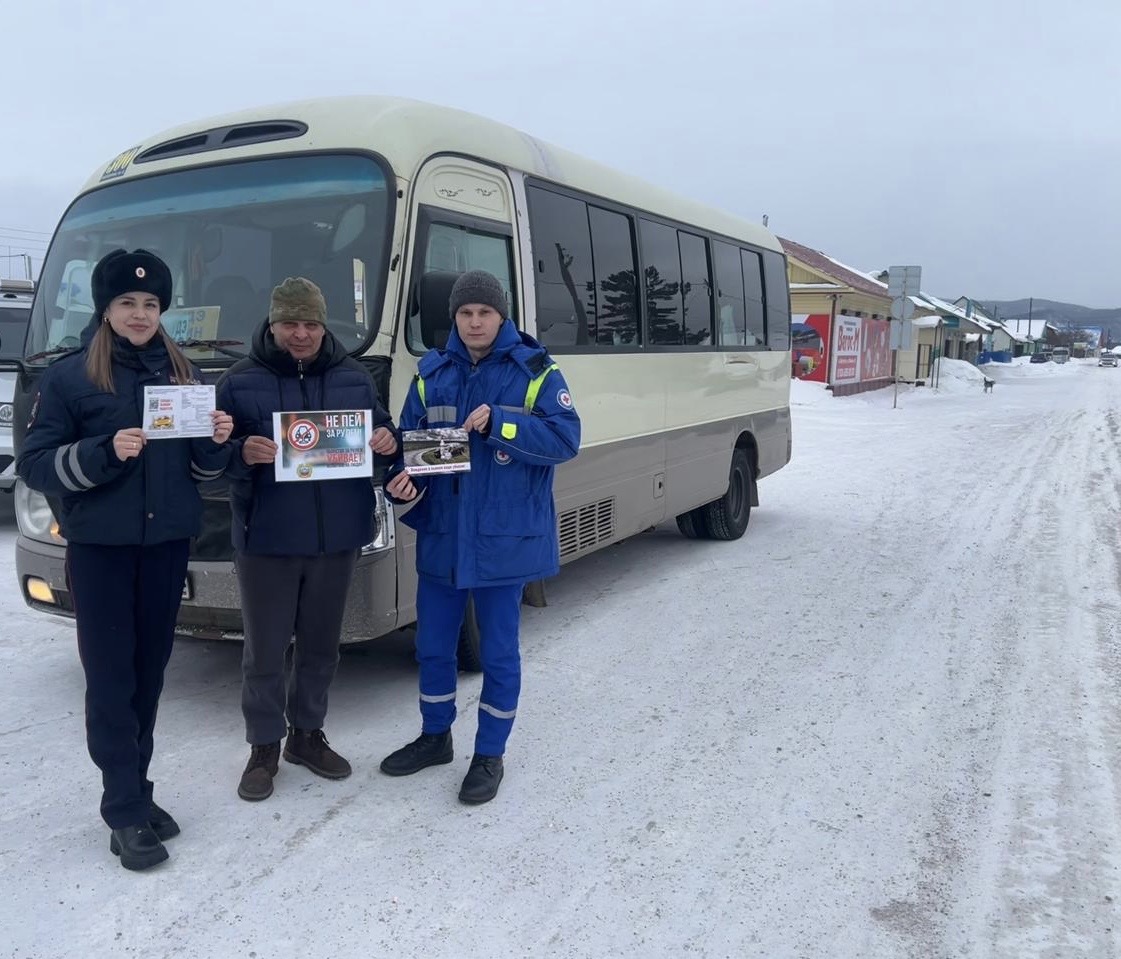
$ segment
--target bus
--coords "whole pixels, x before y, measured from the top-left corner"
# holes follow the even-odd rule
[[[98,259],[113,248],[143,248],[158,254],[173,270],[175,296],[162,321],[210,381],[250,348],[253,333],[267,316],[271,287],[287,276],[304,275],[321,286],[329,309],[328,328],[371,372],[391,414],[399,413],[420,355],[444,344],[451,329],[447,294],[459,273],[482,268],[501,278],[517,325],[545,344],[564,372],[584,425],[581,452],[556,472],[555,492],[562,563],[674,519],[687,537],[729,540],[742,536],[758,497],[758,481],[790,462],[790,306],[785,255],[766,228],[671,194],[493,121],[455,110],[392,97],[346,97],[256,109],[180,126],[133,145],[95,172],[61,218],[46,255],[30,317],[16,402],[16,444],[21,441],[39,378],[52,359],[74,346],[92,314],[90,274]],[[414,533],[395,521],[393,505],[378,496],[378,538],[363,549],[351,588],[344,630],[346,641],[370,640],[416,622]],[[220,483],[204,489],[204,526],[193,546],[178,626],[207,637],[240,637],[242,628],[225,490]],[[18,483],[16,490],[18,582],[29,606],[72,616],[56,509],[46,498]],[[470,614],[461,635],[461,666],[478,667],[478,631]]]

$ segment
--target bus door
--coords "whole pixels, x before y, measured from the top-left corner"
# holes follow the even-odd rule
[[[413,183],[408,220],[411,234],[407,248],[400,322],[396,333],[394,370],[391,385],[391,413],[397,420],[420,356],[430,349],[445,346],[453,324],[448,312],[448,297],[455,278],[463,272],[479,269],[495,275],[504,286],[514,322],[522,329],[521,284],[517,283],[519,259],[515,238],[514,191],[505,171],[456,156],[437,156],[424,163]],[[397,527],[399,621],[405,623],[415,619],[415,535],[403,524]]]

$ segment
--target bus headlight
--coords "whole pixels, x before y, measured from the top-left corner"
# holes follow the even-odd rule
[[[392,504],[388,502],[381,488],[375,488],[376,497],[375,516],[377,535],[372,542],[362,547],[361,554],[367,555],[393,548],[395,544],[395,531]]]
[[[10,428],[13,424],[14,414],[13,404],[9,403],[2,403],[0,406],[0,427],[6,427]]]
[[[65,545],[65,540],[60,534],[58,524],[46,499],[42,494],[27,487],[21,480],[17,480],[14,491],[14,504],[17,523],[21,534],[32,540],[59,545]]]

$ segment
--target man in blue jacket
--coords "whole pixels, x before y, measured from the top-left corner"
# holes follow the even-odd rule
[[[451,726],[456,716],[457,641],[469,594],[473,597],[480,633],[484,676],[474,754],[459,794],[460,801],[474,805],[494,799],[503,775],[503,757],[516,712],[520,689],[519,616],[524,584],[556,574],[560,565],[556,518],[552,491],[554,467],[578,454],[581,425],[564,378],[543,347],[513,325],[500,281],[481,270],[459,276],[451,292],[449,307],[454,324],[446,349],[430,351],[418,363],[418,376],[408,393],[399,424],[403,430],[456,426],[470,431],[470,472],[412,478],[398,462],[387,477],[386,491],[398,504],[417,503],[400,519],[415,529],[418,577],[416,654],[419,666],[422,736],[388,756],[379,767],[388,775],[401,776],[453,760]]]
[[[393,457],[398,446],[388,414],[380,404],[373,379],[326,327],[326,303],[319,288],[306,278],[288,278],[273,290],[269,316],[254,338],[251,356],[235,364],[219,381],[218,394],[235,420],[234,448],[227,474],[230,483],[233,540],[245,628],[242,703],[251,755],[238,787],[239,797],[252,802],[270,797],[286,730],[284,758],[326,778],[342,779],[352,772],[349,763],[329,746],[322,729],[327,710],[328,689],[336,671],[347,592],[359,550],[375,538],[374,515],[377,498],[370,478],[276,482],[274,464],[279,449],[273,439],[273,412],[372,409],[374,430],[370,445],[373,453]],[[290,671],[285,668],[286,651],[293,634],[296,642]]]

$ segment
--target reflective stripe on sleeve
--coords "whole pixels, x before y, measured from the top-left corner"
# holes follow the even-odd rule
[[[70,445],[70,452],[67,458],[67,464],[71,471],[76,481],[86,489],[92,488],[95,484],[87,478],[80,466],[78,458],[78,443],[76,442]]]
[[[423,377],[418,374],[416,379],[418,394],[422,405],[426,405],[425,392],[425,385]]]
[[[95,484],[86,477],[77,461],[77,442],[57,448],[54,458],[54,469],[61,483],[68,489],[75,492],[91,489]]]
[[[510,719],[514,719],[516,715],[516,710],[505,711],[497,709],[485,703],[480,703],[479,707],[480,711],[483,711],[496,718],[505,720]]]
[[[432,703],[437,703],[454,701],[457,693],[453,692],[445,695],[434,695],[420,694],[419,698],[421,702]]]

